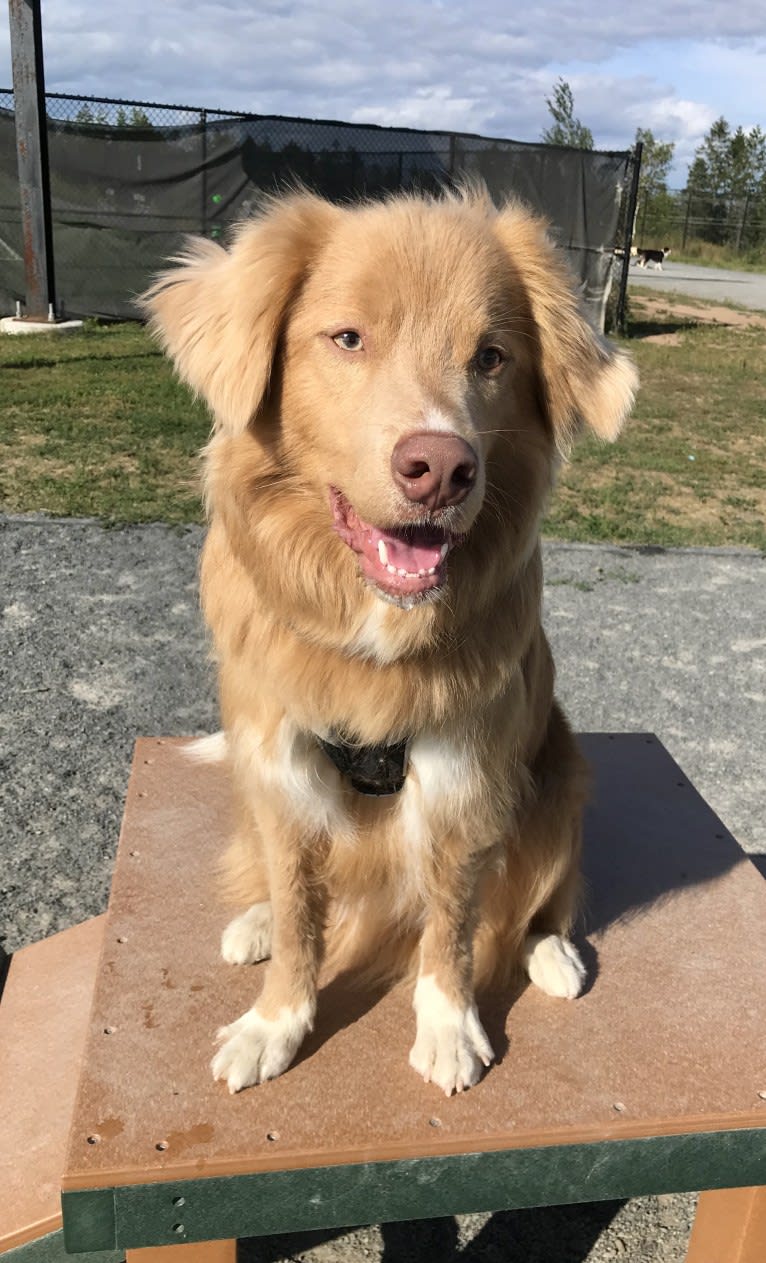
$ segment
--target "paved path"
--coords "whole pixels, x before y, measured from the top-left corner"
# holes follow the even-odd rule
[[[757,310],[766,311],[766,274],[703,267],[687,264],[675,263],[667,259],[661,272],[651,266],[642,268],[632,264],[629,270],[629,284],[639,285],[665,292],[673,291],[700,298],[734,303]]]
[[[107,531],[91,521],[0,518],[0,571],[6,579],[0,605],[0,839],[0,931],[11,950],[104,910],[135,735],[196,733],[216,727],[214,681],[197,607],[196,570],[202,531],[154,525]],[[558,691],[576,727],[584,731],[654,730],[742,844],[753,853],[766,853],[762,719],[766,697],[766,561],[755,553],[732,550],[670,551],[550,544],[546,546],[545,618],[558,664]],[[644,1263],[682,1263],[694,1198],[685,1196],[468,1217],[262,1242],[247,1256],[256,1262],[306,1258],[315,1263],[358,1263],[358,1259],[431,1263],[601,1263],[619,1257]]]

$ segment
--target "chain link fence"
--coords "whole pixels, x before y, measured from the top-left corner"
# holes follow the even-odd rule
[[[676,250],[689,251],[697,243],[705,243],[740,255],[758,251],[766,262],[766,191],[754,192],[737,197],[719,197],[707,192],[691,189],[662,190],[641,199],[636,220],[636,240],[639,245],[659,248],[669,246]]]
[[[567,149],[470,135],[255,115],[114,99],[48,94],[46,101],[56,283],[59,307],[69,314],[121,319],[135,317],[134,297],[189,232],[224,240],[231,225],[254,209],[261,191],[274,191],[297,181],[335,201],[381,196],[399,189],[432,191],[465,174],[483,179],[496,200],[515,194],[548,217],[582,287],[584,301],[595,324],[602,328],[615,269],[614,248],[624,237],[626,192],[632,177],[633,154]],[[0,302],[8,311],[25,294],[12,91],[0,91]]]

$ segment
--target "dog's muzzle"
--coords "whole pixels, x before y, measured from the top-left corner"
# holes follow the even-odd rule
[[[317,738],[318,743],[340,773],[348,779],[353,789],[366,796],[391,796],[401,791],[406,780],[409,740],[392,745],[361,746],[344,741],[339,735],[333,734],[333,741]]]

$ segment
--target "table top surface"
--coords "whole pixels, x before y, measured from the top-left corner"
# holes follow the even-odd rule
[[[316,1026],[291,1068],[280,1078],[233,1096],[210,1073],[214,1031],[249,1008],[258,996],[264,966],[231,967],[219,955],[220,932],[232,914],[216,897],[215,869],[228,829],[228,785],[222,768],[191,763],[177,739],[140,739],[134,761],[63,1184],[69,1190],[406,1158],[765,1126],[766,1086],[766,883],[656,738],[644,734],[582,736],[596,782],[585,828],[586,914],[577,940],[590,975],[586,992],[573,1003],[549,998],[530,985],[515,994],[489,996],[479,1009],[499,1059],[474,1089],[449,1099],[415,1075],[406,1062],[415,1031],[410,992],[404,985],[374,996],[333,980],[321,990]]]

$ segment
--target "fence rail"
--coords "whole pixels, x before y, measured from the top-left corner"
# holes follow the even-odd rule
[[[643,246],[669,246],[684,250],[697,241],[723,247],[738,253],[756,250],[766,251],[766,192],[745,194],[740,197],[718,197],[712,194],[692,189],[663,190],[640,200],[636,220],[636,242]]]
[[[625,241],[626,191],[631,185],[636,158],[629,152],[582,151],[467,134],[247,114],[197,107],[48,93],[46,110],[58,293],[71,314],[124,318],[136,315],[133,299],[166,257],[176,252],[183,234],[199,233],[214,239],[224,237],[230,225],[252,211],[261,193],[298,180],[333,200],[382,195],[400,189],[434,190],[461,176],[479,176],[498,200],[513,193],[547,216],[581,283],[584,301],[595,323],[603,328],[607,299],[617,274],[613,248]],[[0,303],[6,305],[24,294],[12,91],[0,91]]]

